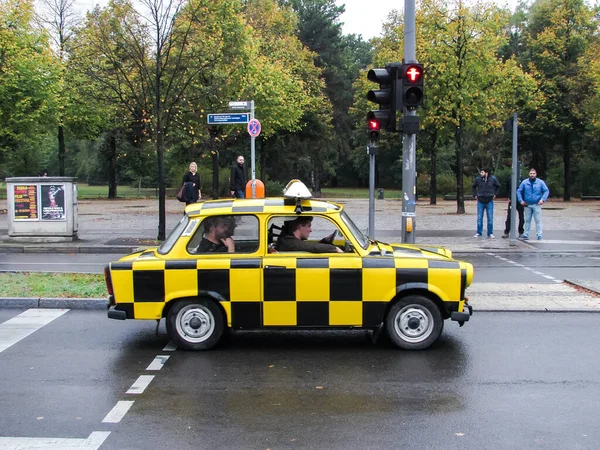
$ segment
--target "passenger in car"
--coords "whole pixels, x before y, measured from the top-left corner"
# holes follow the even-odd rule
[[[207,218],[204,223],[204,236],[195,253],[227,252],[231,253],[235,252],[235,244],[232,238],[236,225],[235,219],[230,216],[219,216]]]
[[[313,217],[309,216],[303,216],[293,220],[285,222],[281,233],[278,237],[275,247],[277,251],[302,251],[314,253],[343,253],[343,251],[335,245],[321,242],[306,242],[312,231],[312,223]]]

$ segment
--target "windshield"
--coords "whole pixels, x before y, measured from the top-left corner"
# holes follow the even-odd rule
[[[367,237],[363,234],[346,213],[345,211],[342,211],[340,215],[343,221],[363,249],[367,248],[369,242]]]
[[[167,254],[171,249],[183,231],[189,223],[189,217],[186,213],[182,218],[175,228],[171,232],[165,240],[160,246],[157,250],[159,254]]]

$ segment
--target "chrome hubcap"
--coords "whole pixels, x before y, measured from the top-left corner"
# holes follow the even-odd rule
[[[176,319],[176,325],[177,333],[185,340],[192,343],[197,343],[205,341],[213,334],[215,327],[215,320],[209,309],[202,305],[188,305],[179,312]]]
[[[434,321],[430,311],[418,305],[407,305],[398,312],[394,321],[394,327],[397,335],[407,342],[415,343],[423,341],[432,334]]]

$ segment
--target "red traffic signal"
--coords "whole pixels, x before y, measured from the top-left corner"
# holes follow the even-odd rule
[[[402,85],[403,85],[402,92],[402,98],[403,106],[408,110],[414,110],[423,104],[423,65],[414,63],[412,64],[403,64],[401,69]]]
[[[368,120],[368,130],[371,131],[379,131],[380,129],[380,125],[379,121],[371,119],[372,120]]]

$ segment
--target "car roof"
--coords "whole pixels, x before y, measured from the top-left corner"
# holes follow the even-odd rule
[[[196,216],[202,216],[241,213],[274,213],[281,214],[296,215],[296,200],[282,197],[271,197],[273,198],[251,199],[229,199],[211,200],[188,205],[185,209],[186,213],[191,217]],[[342,205],[335,203],[326,201],[310,199],[302,199],[301,204],[303,213],[327,213],[338,212],[343,209]]]

